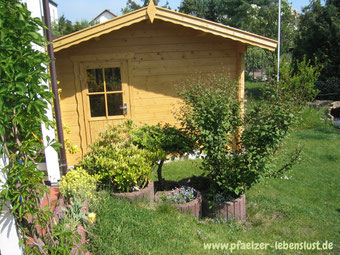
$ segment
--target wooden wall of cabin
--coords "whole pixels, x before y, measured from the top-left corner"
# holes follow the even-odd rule
[[[240,94],[240,100],[244,95],[244,69],[243,54],[245,50],[245,45],[241,43],[162,21],[156,20],[152,24],[148,21],[144,21],[66,49],[56,53],[57,78],[59,82],[59,86],[62,90],[61,97],[62,120],[70,129],[70,134],[65,134],[66,138],[70,140],[72,144],[77,145],[81,152],[73,155],[68,154],[68,165],[74,165],[86,151],[87,146],[94,138],[89,139],[86,130],[82,91],[79,80],[79,64],[83,62],[90,62],[116,60],[128,61],[128,81],[130,90],[131,118],[138,124],[146,123],[155,124],[159,122],[175,124],[174,112],[179,104],[175,86],[179,86],[189,77],[197,73],[208,73],[223,70],[229,74],[231,79],[239,80]],[[115,123],[112,121],[96,123],[98,129],[103,129],[110,123]]]

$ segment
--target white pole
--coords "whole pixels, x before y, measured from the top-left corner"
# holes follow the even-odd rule
[[[281,0],[279,0],[279,4],[278,21],[278,54],[277,71],[277,82],[281,81],[280,80],[280,53],[281,37]]]
[[[59,163],[59,159],[58,154],[56,150],[50,146],[48,146],[48,141],[47,136],[51,140],[55,140],[55,130],[51,127],[47,128],[43,122],[41,125],[42,129],[42,133],[43,143],[45,147],[44,151],[46,163],[47,176],[52,186],[56,186],[61,177]],[[27,2],[27,8],[31,13],[31,17],[38,17],[41,19],[43,15],[42,5],[41,0],[31,0]],[[53,116],[52,107],[50,103],[46,110],[46,115],[50,121],[53,121]],[[33,45],[36,49],[45,53],[45,49],[42,47],[37,45]],[[40,29],[39,33],[43,36],[43,31],[44,30]],[[49,86],[48,81],[45,85]]]

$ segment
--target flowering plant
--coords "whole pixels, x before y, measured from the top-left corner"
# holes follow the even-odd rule
[[[194,188],[190,187],[182,187],[174,189],[173,190],[164,194],[160,196],[160,199],[163,201],[170,201],[176,203],[186,203],[192,201],[196,198],[197,194],[196,190]]]
[[[62,177],[60,183],[59,181],[59,186],[61,194],[67,199],[73,198],[82,200],[81,202],[88,200],[92,201],[96,199],[97,176],[92,176],[85,171],[82,167],[76,167],[68,172],[65,176]]]
[[[95,222],[96,218],[96,213],[92,212],[88,214],[88,221],[92,224]]]

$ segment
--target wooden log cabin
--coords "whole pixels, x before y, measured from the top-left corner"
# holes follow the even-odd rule
[[[223,69],[231,78],[237,80],[239,85],[239,98],[243,101],[244,93],[244,55],[247,45],[257,46],[269,50],[275,50],[277,42],[271,39],[202,19],[155,6],[151,0],[149,6],[115,18],[105,22],[57,39],[53,42],[56,60],[57,76],[61,90],[61,101],[62,120],[70,129],[70,133],[65,135],[71,143],[78,146],[81,152],[67,156],[69,165],[75,165],[86,152],[89,145],[97,138],[100,131],[106,128],[108,124],[114,124],[130,118],[138,124],[144,123],[155,124],[159,122],[175,123],[173,112],[179,100],[174,86],[195,73],[208,73]]]

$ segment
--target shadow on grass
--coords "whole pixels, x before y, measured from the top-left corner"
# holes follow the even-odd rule
[[[333,138],[333,137],[329,135],[340,135],[340,130],[337,129],[331,126],[324,125],[324,126],[316,128],[317,129],[304,130],[304,132],[297,135],[299,139],[306,140],[312,139],[317,140],[332,140]]]
[[[179,181],[179,184],[182,186],[188,186],[192,187],[197,190],[201,192],[201,193],[204,192],[208,191],[210,187],[210,182],[208,178],[203,176],[191,176],[193,177],[186,178]]]
[[[338,154],[323,154],[318,157],[323,161],[335,162],[339,160],[339,158]]]
[[[201,192],[203,192],[208,191],[210,187],[210,183],[208,178],[203,176],[195,176],[195,175],[190,177],[179,180],[178,182],[169,180],[164,180],[162,184],[162,187],[158,181],[155,181],[155,187],[156,191],[165,191],[174,189],[181,186],[188,186],[193,188]]]
[[[156,181],[154,182],[155,188],[156,193],[158,191],[166,191],[174,189],[180,186],[178,182],[170,180],[163,180],[162,184],[161,185],[159,181]]]

